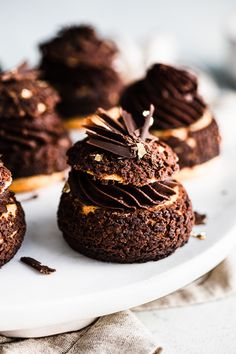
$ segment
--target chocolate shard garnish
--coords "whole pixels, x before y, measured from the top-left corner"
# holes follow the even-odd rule
[[[195,225],[205,225],[206,223],[207,216],[206,214],[202,214],[196,211],[194,211],[195,219]]]
[[[56,269],[51,268],[45,265],[42,265],[41,262],[38,261],[33,258],[29,257],[22,257],[21,256],[20,261],[26,264],[36,270],[40,273],[46,275],[50,274],[56,271]]]
[[[154,140],[155,138],[149,134],[149,130],[154,109],[154,105],[150,105],[148,113],[144,122],[143,126],[138,129],[136,124],[131,114],[121,109],[121,115],[119,119],[115,120],[108,116],[104,110],[99,109],[97,113],[97,117],[91,120],[89,124],[85,125],[87,136],[88,134],[87,144],[112,153],[120,157],[129,158],[133,158],[138,157],[140,160],[147,152],[144,146],[146,140]]]
[[[149,129],[151,124],[151,120],[153,116],[154,111],[155,109],[153,105],[151,103],[148,115],[146,116],[144,124],[141,130],[141,134],[140,136],[142,140],[146,140],[148,132],[149,132]]]

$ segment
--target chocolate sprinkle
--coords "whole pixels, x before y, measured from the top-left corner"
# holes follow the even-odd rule
[[[199,213],[196,211],[194,211],[195,219],[195,225],[204,225],[206,224],[206,220],[207,216],[208,215]]]
[[[38,261],[33,258],[29,257],[22,257],[21,256],[20,261],[28,265],[42,274],[47,275],[52,273],[56,271],[56,269],[51,268],[45,265],[42,265],[41,262]]]

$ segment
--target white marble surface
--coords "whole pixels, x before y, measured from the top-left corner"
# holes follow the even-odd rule
[[[137,313],[138,317],[151,332],[156,339],[158,344],[163,348],[163,354],[236,354],[236,338],[235,334],[236,324],[236,294],[221,300],[202,304],[176,308],[159,310]]]

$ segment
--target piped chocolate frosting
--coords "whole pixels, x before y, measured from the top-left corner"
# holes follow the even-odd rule
[[[138,125],[141,124],[140,119],[140,113],[152,102],[156,108],[154,116],[154,120],[153,129],[161,130],[178,128],[190,125],[198,120],[203,115],[206,108],[206,104],[198,93],[198,87],[197,78],[192,74],[185,70],[178,69],[174,67],[162,64],[154,64],[148,71],[145,78],[130,85],[124,92],[120,100],[121,106],[133,115]]]
[[[57,93],[46,83],[38,79],[38,72],[29,68],[26,63],[13,70],[0,74],[0,151],[3,160],[6,165],[12,172],[14,177],[23,177],[40,174],[50,174],[54,172],[61,171],[66,168],[66,162],[65,155],[66,151],[71,145],[68,135],[54,109],[56,104],[59,100]]]
[[[112,209],[133,209],[140,208],[147,209],[151,207],[167,201],[176,193],[174,189],[176,185],[175,181],[164,181],[162,182],[149,184],[141,187],[130,185],[115,184],[113,183],[103,184],[96,180],[92,177],[85,173],[77,171],[71,171],[68,180],[69,188],[74,197],[78,198],[81,203],[86,205],[90,205]]]

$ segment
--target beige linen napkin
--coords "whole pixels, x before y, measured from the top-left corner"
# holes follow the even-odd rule
[[[100,318],[91,325],[84,329],[79,331],[49,337],[34,339],[22,339],[14,340],[0,336],[0,354],[127,354],[131,353],[140,354],[153,354],[160,353],[160,348],[157,347],[153,339],[147,330],[137,318],[133,315],[131,311],[124,311],[116,314],[104,316]]]
[[[95,323],[80,331],[42,338],[34,339],[11,339],[0,336],[0,354],[81,354],[127,354],[131,353],[140,354],[155,354],[161,352],[161,348],[158,347],[152,337],[146,329],[130,310],[102,317],[98,319]],[[154,309],[198,303],[220,299],[233,293],[236,289],[236,258],[233,253],[227,259],[206,275],[182,289],[161,299],[153,301],[147,304],[134,308],[134,311],[152,310]]]

